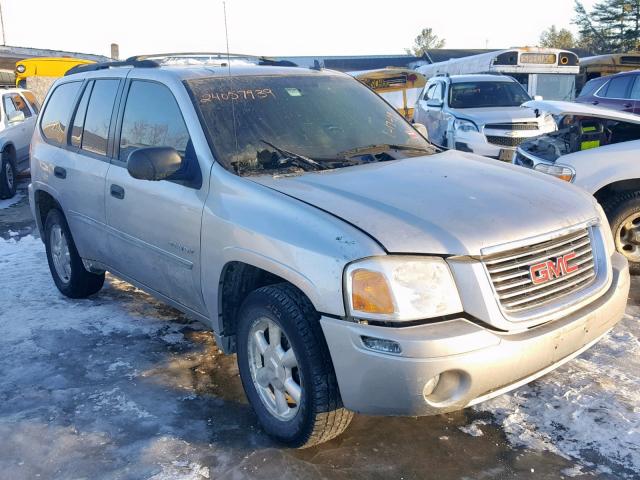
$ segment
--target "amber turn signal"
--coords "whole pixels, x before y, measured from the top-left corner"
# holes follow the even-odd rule
[[[352,272],[352,305],[354,310],[361,312],[377,314],[390,314],[394,313],[394,306],[389,286],[383,274],[378,272],[363,269],[359,269]]]

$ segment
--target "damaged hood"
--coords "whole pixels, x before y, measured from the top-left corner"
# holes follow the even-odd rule
[[[366,232],[377,240],[389,253],[416,253],[450,255],[479,255],[483,248],[523,239],[568,227],[597,217],[592,197],[573,186],[546,175],[463,152],[450,151],[440,154],[304,174],[296,176],[273,177],[269,176],[248,177],[248,179],[324,210]]]
[[[595,117],[602,119],[627,122],[636,124],[640,124],[640,115],[638,115],[590,105],[586,104],[562,101],[537,101],[524,102],[523,106],[541,112],[559,116],[568,115]]]
[[[457,118],[472,120],[476,124],[508,123],[538,121],[534,110],[520,106],[514,107],[495,107],[477,108],[455,109],[453,112]]]

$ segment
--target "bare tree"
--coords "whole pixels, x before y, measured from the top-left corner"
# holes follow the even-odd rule
[[[424,28],[416,38],[415,38],[413,47],[406,49],[406,53],[421,57],[427,50],[443,48],[446,42],[445,39],[441,39],[433,32],[432,28]]]

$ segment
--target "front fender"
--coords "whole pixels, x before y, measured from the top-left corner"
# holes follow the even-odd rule
[[[365,257],[385,254],[384,250],[371,238],[354,227],[326,212],[246,179],[232,174],[215,164],[212,170],[210,194],[204,207],[202,227],[202,277],[203,293],[214,331],[220,331],[218,305],[218,285],[225,266],[230,262],[242,262],[262,269],[280,277],[296,286],[306,295],[319,312],[341,316],[345,314],[342,287],[342,277],[345,265],[354,260]]]

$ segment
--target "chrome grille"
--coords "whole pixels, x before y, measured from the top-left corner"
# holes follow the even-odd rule
[[[529,131],[534,130],[539,130],[539,125],[535,122],[522,122],[520,123],[503,123],[489,124],[485,125],[486,129],[511,130]]]
[[[503,309],[510,312],[522,311],[546,304],[585,287],[594,281],[596,276],[595,261],[593,254],[589,230],[584,228],[551,240],[483,257],[483,261],[488,271],[496,294]],[[575,251],[575,257],[568,261],[569,267],[580,267],[576,270],[551,279],[543,283],[533,284],[530,267],[550,260],[555,262],[557,258]]]
[[[518,146],[525,141],[530,140],[530,137],[510,137],[498,136],[486,135],[487,141],[492,144],[500,146],[510,147],[514,147]]]

